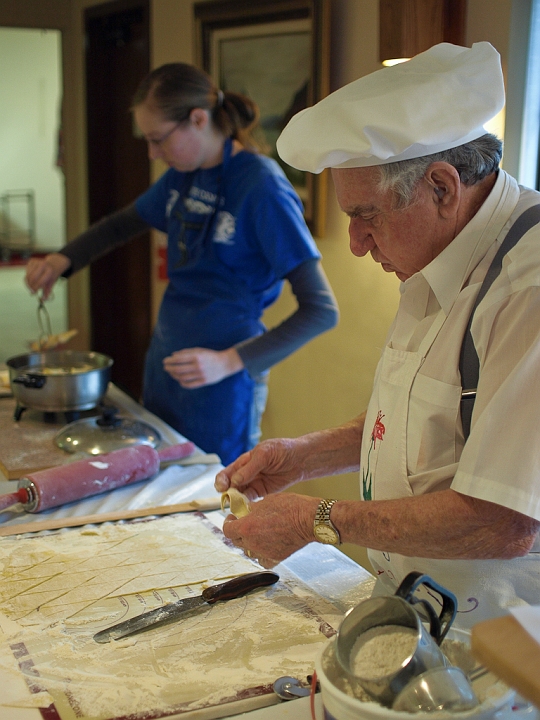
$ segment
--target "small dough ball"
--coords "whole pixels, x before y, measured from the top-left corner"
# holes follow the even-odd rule
[[[250,513],[250,504],[248,498],[241,492],[234,488],[231,488],[221,495],[221,507],[223,511],[227,505],[229,505],[231,513],[238,518],[244,517]]]

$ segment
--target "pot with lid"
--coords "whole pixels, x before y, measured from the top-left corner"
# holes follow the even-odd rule
[[[24,354],[7,359],[11,389],[19,406],[45,412],[67,412],[88,410],[94,408],[105,396],[109,382],[113,360],[106,355],[94,352],[67,350],[63,351],[47,351]]]

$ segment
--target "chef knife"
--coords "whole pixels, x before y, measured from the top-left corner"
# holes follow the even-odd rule
[[[161,626],[176,621],[186,614],[220,601],[241,597],[255,589],[275,584],[279,580],[279,576],[271,571],[266,572],[255,572],[239,576],[224,583],[211,586],[205,589],[200,596],[185,599],[159,607],[135,617],[112,626],[99,632],[94,635],[94,640],[99,643],[105,643]]]

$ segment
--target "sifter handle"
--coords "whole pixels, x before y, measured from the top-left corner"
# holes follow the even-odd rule
[[[457,598],[452,592],[440,585],[429,576],[416,571],[413,571],[405,577],[396,591],[395,595],[400,597],[412,604],[419,603],[423,606],[430,620],[431,633],[439,646],[453,623],[457,612]],[[441,595],[441,610],[438,616],[433,608],[428,601],[417,598],[413,595],[415,590],[422,584]]]

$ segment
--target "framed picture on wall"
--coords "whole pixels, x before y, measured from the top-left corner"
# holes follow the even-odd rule
[[[302,199],[306,220],[314,236],[324,236],[326,207],[327,170],[318,175],[296,170],[282,161],[276,153],[276,141],[281,131],[291,117],[304,108],[312,105],[328,94],[329,80],[329,37],[330,33],[329,0],[210,0],[194,4],[197,46],[197,63],[211,75],[218,86],[224,91],[240,92],[252,98],[260,108],[260,129],[262,144],[268,148],[268,154],[279,163]]]

